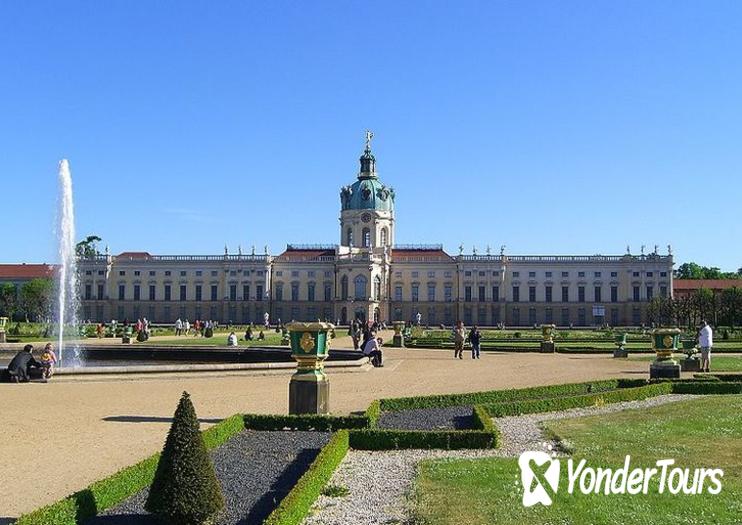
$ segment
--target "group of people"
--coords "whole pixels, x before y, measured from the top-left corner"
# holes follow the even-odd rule
[[[463,359],[463,354],[465,343],[468,342],[471,344],[472,359],[480,359],[480,351],[481,333],[475,324],[468,333],[464,325],[463,321],[459,321],[455,326],[453,330],[454,346],[454,358]]]
[[[383,358],[381,348],[383,344],[383,339],[377,336],[378,330],[383,329],[383,325],[378,322],[363,322],[358,319],[354,319],[350,324],[348,334],[352,338],[354,350],[361,349],[362,353],[369,358],[372,364],[376,367],[383,367]]]
[[[182,320],[179,318],[174,322],[175,334],[177,336],[188,336],[192,333],[194,337],[203,336],[206,329],[211,329],[216,330],[218,327],[218,322],[210,320],[204,321],[196,319],[192,325],[188,319]]]
[[[38,360],[33,355],[34,348],[32,344],[25,345],[22,351],[18,352],[9,363],[7,368],[11,382],[17,383],[30,381],[32,375],[40,376],[44,381],[48,381],[52,377],[57,359],[52,343],[47,343],[44,348]]]

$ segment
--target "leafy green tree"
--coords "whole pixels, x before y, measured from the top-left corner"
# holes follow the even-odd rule
[[[54,291],[54,285],[51,279],[45,278],[37,278],[26,282],[21,286],[20,293],[20,304],[22,311],[26,314],[27,319],[36,320],[48,315],[51,311]]]
[[[83,240],[77,243],[75,249],[77,257],[88,258],[93,258],[100,253],[97,248],[97,242],[99,242],[103,239],[95,235],[90,235]]]
[[[720,298],[722,314],[722,322],[727,325],[733,328],[742,324],[742,288],[733,287],[723,291]]]
[[[224,507],[224,501],[215,472],[199,429],[199,423],[188,392],[183,392],[162,452],[146,503],[145,509],[174,525],[200,525],[212,518]]]
[[[15,285],[11,283],[2,283],[0,286],[0,315],[12,319],[18,309],[19,304],[18,297],[18,292]]]

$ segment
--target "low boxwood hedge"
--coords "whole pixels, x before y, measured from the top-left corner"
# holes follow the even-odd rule
[[[730,394],[742,394],[742,382],[710,381],[693,381],[689,382],[678,382],[672,383],[672,392],[679,394],[719,395]]]
[[[15,522],[19,525],[75,525],[93,517],[98,513],[114,506],[151,484],[161,453],[157,453],[104,479],[94,483],[88,487],[61,500],[24,515]],[[222,444],[244,428],[242,415],[234,415],[202,432],[207,449],[212,449]]]
[[[499,402],[552,397],[559,397],[605,391],[646,385],[646,379],[612,379],[587,382],[514,389],[477,392],[472,393],[437,395],[381,399],[381,407],[382,411],[391,411],[412,409],[484,404]]]
[[[369,428],[369,416],[338,416],[309,414],[283,415],[244,414],[244,428],[263,431],[280,430],[298,430],[331,431],[342,429],[348,429]]]
[[[533,413],[556,411],[602,404],[645,399],[659,395],[672,393],[673,385],[667,381],[638,387],[618,389],[609,391],[579,395],[502,402],[486,404],[484,407],[491,417],[499,417]]]
[[[389,429],[362,429],[362,430],[349,430],[351,448],[361,450],[427,449],[471,449],[492,448],[497,445],[495,433],[482,430],[416,431]]]
[[[299,525],[304,519],[323,488],[330,479],[335,470],[347,453],[349,446],[349,430],[341,430],[334,433],[330,440],[322,449],[309,468],[271,514],[263,521],[264,525]]]
[[[713,378],[725,381],[742,382],[742,373],[705,373],[701,374],[694,374],[694,379],[702,379]]]
[[[365,412],[365,416],[368,421],[368,427],[373,428],[377,427],[378,421],[381,415],[381,404],[380,400],[374,400],[369,406]]]

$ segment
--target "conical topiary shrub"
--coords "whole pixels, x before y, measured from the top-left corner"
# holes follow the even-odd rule
[[[199,423],[188,392],[184,392],[175,413],[145,506],[146,510],[172,524],[189,525],[200,525],[208,522],[225,506],[219,483],[199,429]]]

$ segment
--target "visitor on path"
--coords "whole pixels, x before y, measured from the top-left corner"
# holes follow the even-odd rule
[[[270,325],[269,326],[269,321],[270,317],[269,313],[265,312],[263,317],[265,330],[266,329],[268,329]]]
[[[381,337],[369,339],[363,348],[363,354],[369,358],[371,362],[374,367],[383,367],[381,347],[383,343],[383,339]]]
[[[175,335],[178,336],[182,335],[183,328],[183,324],[182,319],[178,318],[175,323]]]
[[[54,367],[57,362],[57,358],[51,343],[47,343],[44,348],[41,354],[40,358],[40,362],[42,370],[42,377],[46,380],[50,379],[54,372]]]
[[[183,323],[183,333],[186,337],[189,333],[190,329],[190,323],[187,318]]]
[[[231,331],[229,335],[227,341],[227,345],[230,346],[238,346],[238,342],[237,337],[234,331]]]
[[[32,368],[41,369],[41,363],[35,360],[32,354],[34,345],[28,344],[24,346],[23,350],[17,353],[8,365],[8,372],[10,375],[11,381],[17,383],[30,381],[30,372]]]
[[[468,336],[470,342],[472,347],[472,359],[480,359],[480,346],[481,334],[477,326],[474,325]]]
[[[464,326],[463,321],[458,321],[456,326],[454,330],[454,351],[455,349],[454,358],[463,359],[463,355],[464,343],[466,339],[466,330]]]
[[[105,325],[102,323],[98,323],[96,327],[96,334],[99,339],[103,337]]]
[[[351,335],[354,350],[358,350],[361,339],[361,329],[360,324],[356,319],[351,323],[349,331],[349,335]]]
[[[710,364],[711,352],[713,344],[713,331],[706,321],[703,321],[702,327],[699,333],[699,345],[701,352],[701,371],[710,372]]]

